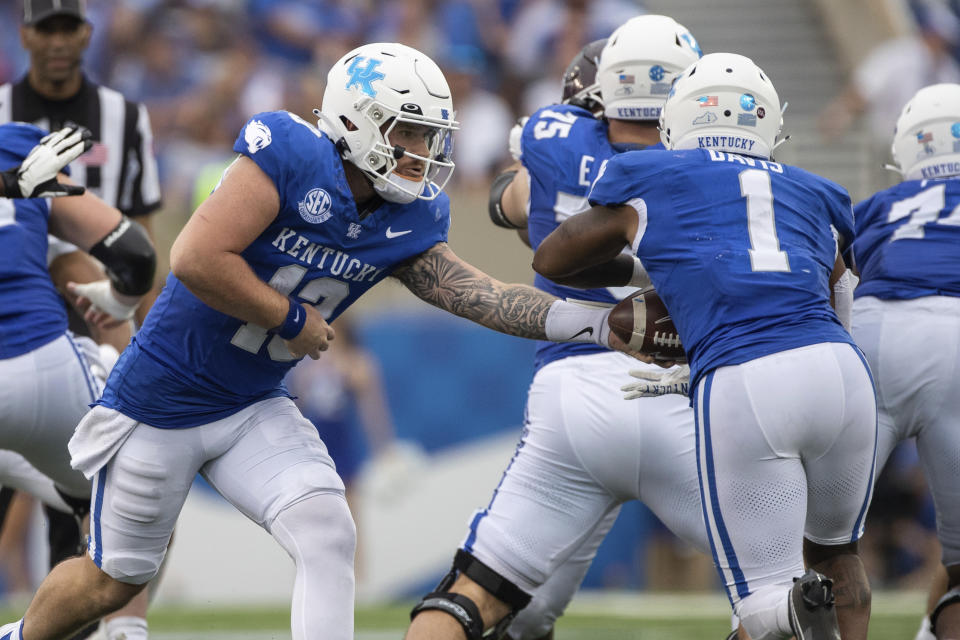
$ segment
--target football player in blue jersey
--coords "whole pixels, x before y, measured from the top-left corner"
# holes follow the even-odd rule
[[[68,503],[82,519],[90,503],[91,482],[71,467],[67,444],[78,422],[101,391],[103,379],[98,376],[97,350],[81,343],[67,329],[67,315],[46,268],[48,231],[87,250],[105,264],[111,279],[72,287],[91,322],[105,326],[129,319],[152,282],[155,268],[154,250],[143,230],[112,208],[57,173],[84,150],[89,136],[80,131],[67,129],[45,136],[43,131],[29,124],[0,124],[0,167],[3,171],[3,192],[8,198],[0,198],[0,373],[4,382],[0,391],[0,447],[21,454],[25,461],[4,454],[4,478],[53,504]],[[125,624],[134,618],[142,634],[129,637],[146,638],[145,599],[121,614]],[[61,500],[51,500],[45,485],[38,486],[38,471],[53,481]]]
[[[693,414],[684,398],[669,395],[638,402],[624,402],[618,387],[631,380],[626,371],[639,365],[635,359],[596,345],[543,342],[538,347],[520,443],[489,504],[474,514],[450,572],[436,589],[416,605],[407,638],[476,638],[492,626],[514,640],[551,639],[553,626],[572,598],[625,501],[641,499],[675,532],[706,553],[708,548],[700,507],[694,448]],[[541,108],[526,121],[520,141],[521,164],[493,180],[490,215],[495,224],[521,230],[521,238],[534,248],[565,219],[589,208],[586,197],[602,163],[624,149],[661,148],[657,120],[673,78],[701,56],[691,32],[667,16],[643,15],[625,22],[607,39],[591,43],[570,63],[564,75],[563,103]],[[607,307],[649,282],[644,272],[627,272],[619,287],[584,290],[561,286],[537,274],[534,286],[559,297]],[[640,267],[626,245],[625,262]]]
[[[932,492],[937,515],[937,530],[948,578],[948,591],[933,607],[929,620],[929,632],[942,639],[960,637],[960,477],[956,471],[960,445],[960,396],[956,392],[956,378],[960,355],[960,84],[938,84],[921,89],[904,107],[896,125],[892,154],[904,181],[869,198],[855,207],[856,235],[852,252],[861,280],[854,293],[853,336],[871,364],[877,389],[879,417],[877,467],[881,469],[897,442],[915,437],[920,460]]]
[[[156,572],[193,479],[199,471],[231,503],[270,533],[294,560],[296,571],[291,619],[294,640],[353,638],[355,528],[344,498],[344,486],[315,428],[298,412],[281,380],[304,354],[317,359],[335,335],[327,324],[367,290],[390,275],[431,304],[499,331],[529,338],[579,340],[619,346],[605,322],[610,310],[583,308],[528,286],[502,284],[461,260],[446,246],[450,203],[442,189],[452,170],[451,137],[456,125],[448,84],[434,62],[414,49],[396,43],[376,43],[350,51],[329,70],[318,129],[288,112],[261,113],[247,123],[233,146],[240,155],[176,239],[171,254],[171,275],[146,321],[116,365],[97,404],[83,419],[70,443],[73,466],[94,480],[88,556],[61,563],[43,582],[23,619],[0,629],[0,639],[54,640],[133,597]]]
[[[842,243],[854,237],[850,196],[833,182],[769,159],[782,123],[779,98],[770,80],[750,59],[734,54],[710,54],[691,66],[675,82],[662,113],[661,128],[666,151],[625,152],[607,160],[589,194],[593,209],[568,219],[541,244],[533,262],[537,272],[562,282],[609,262],[627,243],[642,262],[679,331],[690,365],[690,390],[696,418],[696,449],[703,515],[716,565],[742,627],[756,640],[780,638],[865,640],[871,592],[856,548],[872,489],[876,444],[876,402],[869,369],[830,304],[831,277],[841,271],[835,232]]]

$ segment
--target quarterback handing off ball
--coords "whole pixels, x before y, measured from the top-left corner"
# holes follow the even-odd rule
[[[611,332],[635,350],[662,360],[685,362],[686,356],[677,331],[664,304],[654,289],[650,288],[632,294],[620,302],[612,309],[608,319]]]

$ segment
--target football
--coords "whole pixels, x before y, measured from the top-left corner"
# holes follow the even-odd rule
[[[686,356],[677,331],[664,304],[654,289],[650,288],[632,294],[614,306],[608,318],[608,324],[612,332],[632,348],[644,354],[652,356],[660,360],[686,361]]]

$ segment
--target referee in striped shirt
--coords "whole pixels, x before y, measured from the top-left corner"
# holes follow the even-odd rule
[[[20,32],[22,45],[29,54],[30,66],[25,76],[16,82],[0,85],[0,124],[12,121],[28,122],[52,132],[69,125],[81,125],[92,132],[93,148],[70,165],[71,177],[108,203],[151,230],[150,214],[161,206],[157,161],[153,154],[150,121],[145,106],[125,99],[119,92],[92,82],[82,71],[82,57],[90,41],[93,26],[87,21],[84,0],[23,0],[23,22]],[[66,281],[88,282],[105,278],[102,269],[88,256],[67,243],[51,238],[51,248],[48,258],[52,277],[60,290],[64,292]],[[47,509],[50,525],[51,565],[78,553],[79,530],[71,516]],[[145,606],[142,602],[134,612],[125,612],[107,627],[106,637],[146,638],[146,624],[142,614]],[[129,340],[130,328],[122,327],[110,334],[92,335],[97,341],[112,344],[119,352]],[[0,496],[0,518],[5,518],[11,491],[4,489]],[[137,312],[137,320],[141,322],[155,296],[156,291]]]

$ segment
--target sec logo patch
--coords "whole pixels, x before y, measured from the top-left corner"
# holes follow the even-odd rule
[[[298,208],[300,216],[306,221],[313,224],[318,224],[324,222],[332,216],[331,208],[332,204],[330,195],[323,188],[314,188],[309,191],[303,200],[299,202]]]

